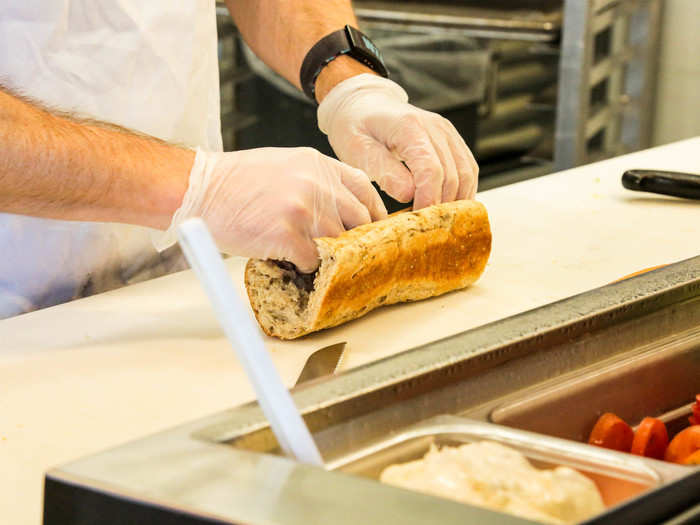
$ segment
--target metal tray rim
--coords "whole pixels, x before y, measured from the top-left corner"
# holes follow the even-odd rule
[[[591,467],[598,472],[609,476],[647,484],[651,481],[658,486],[681,478],[689,474],[690,470],[684,467],[614,451],[599,448],[565,439],[553,437],[495,424],[452,415],[440,415],[409,427],[327,463],[327,469],[342,471],[344,467],[358,460],[411,439],[443,434],[464,434],[486,440],[501,442],[516,448],[526,449],[525,455],[538,459],[554,462],[562,461],[575,467],[591,471]],[[580,462],[576,457],[587,458],[591,463]],[[645,481],[640,476],[649,476]]]

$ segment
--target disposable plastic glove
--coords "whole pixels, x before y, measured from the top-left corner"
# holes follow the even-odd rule
[[[313,272],[318,266],[318,253],[312,238],[338,235],[347,229],[386,217],[386,210],[378,194],[364,173],[310,148],[261,148],[228,153],[210,153],[198,150],[189,176],[189,185],[180,207],[175,213],[170,227],[163,237],[153,241],[160,250],[174,243],[176,226],[188,217],[199,216],[205,220],[220,249],[226,253],[258,258],[291,261],[303,272]]]
[[[471,199],[475,195],[478,178],[478,166],[471,152],[453,125],[446,119],[439,115],[408,104],[408,96],[398,84],[372,74],[361,74],[345,80],[334,87],[321,102],[318,109],[319,128],[328,135],[329,141],[339,159],[364,171],[387,193],[401,202],[414,201],[414,210],[433,204],[460,199]]]

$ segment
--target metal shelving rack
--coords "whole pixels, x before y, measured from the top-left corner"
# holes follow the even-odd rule
[[[482,1],[435,2],[415,0],[411,2],[356,0],[353,5],[363,27],[400,30],[415,33],[447,33],[482,39],[495,49],[492,78],[480,111],[479,123],[483,148],[498,144],[509,133],[515,139],[514,126],[503,125],[503,115],[498,113],[499,103],[508,101],[498,99],[499,81],[507,77],[517,63],[509,53],[513,53],[512,44],[517,44],[525,62],[550,59],[552,85],[542,89],[544,96],[532,100],[527,111],[520,111],[521,118],[539,120],[545,131],[539,143],[522,156],[524,165],[504,167],[499,173],[482,178],[481,189],[532,177],[644,148],[650,145],[657,55],[662,1],[655,0],[494,0],[485,7]],[[241,55],[237,33],[225,8],[219,7],[219,18],[222,100],[225,149],[235,149],[235,132],[244,128],[257,118],[236,105],[236,87],[253,74]],[[503,136],[498,135],[500,117]]]
[[[224,5],[217,5],[217,23],[220,91],[221,105],[221,120],[224,149],[230,151],[236,149],[235,138],[237,130],[243,129],[255,120],[255,116],[239,111],[237,100],[237,89],[239,84],[250,78],[253,74],[243,59],[240,49],[240,42],[238,32],[231,20],[230,14]]]
[[[622,154],[649,146],[651,142],[651,122],[654,99],[654,83],[656,72],[661,6],[660,0],[567,0],[564,4],[555,140],[555,169],[564,169],[603,158]]]

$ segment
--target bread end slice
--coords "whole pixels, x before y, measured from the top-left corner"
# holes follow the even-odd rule
[[[316,318],[321,305],[323,295],[313,292],[327,286],[330,277],[334,272],[335,261],[332,255],[322,253],[319,269],[313,274],[302,274],[290,263],[267,260],[249,259],[245,271],[245,284],[251,306],[259,323],[265,334],[283,339],[295,339],[312,331],[312,319]]]

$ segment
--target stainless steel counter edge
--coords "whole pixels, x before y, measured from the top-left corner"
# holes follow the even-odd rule
[[[216,444],[192,440],[187,431],[171,434],[166,441],[156,436],[50,471],[47,475],[47,487],[51,484],[51,498],[45,502],[44,523],[48,525],[63,523],[86,525],[98,521],[103,525],[122,524],[128,517],[139,523],[145,522],[142,512],[155,512],[151,509],[167,509],[166,523],[242,523],[260,525],[344,524],[372,523],[392,525],[430,523],[435,521],[448,524],[478,523],[492,525],[511,525],[532,523],[518,518],[381,484],[375,481],[300,464],[284,457],[253,453]],[[119,514],[112,513],[118,501]],[[85,508],[90,496],[92,508]],[[178,514],[178,521],[173,521],[172,513]]]

